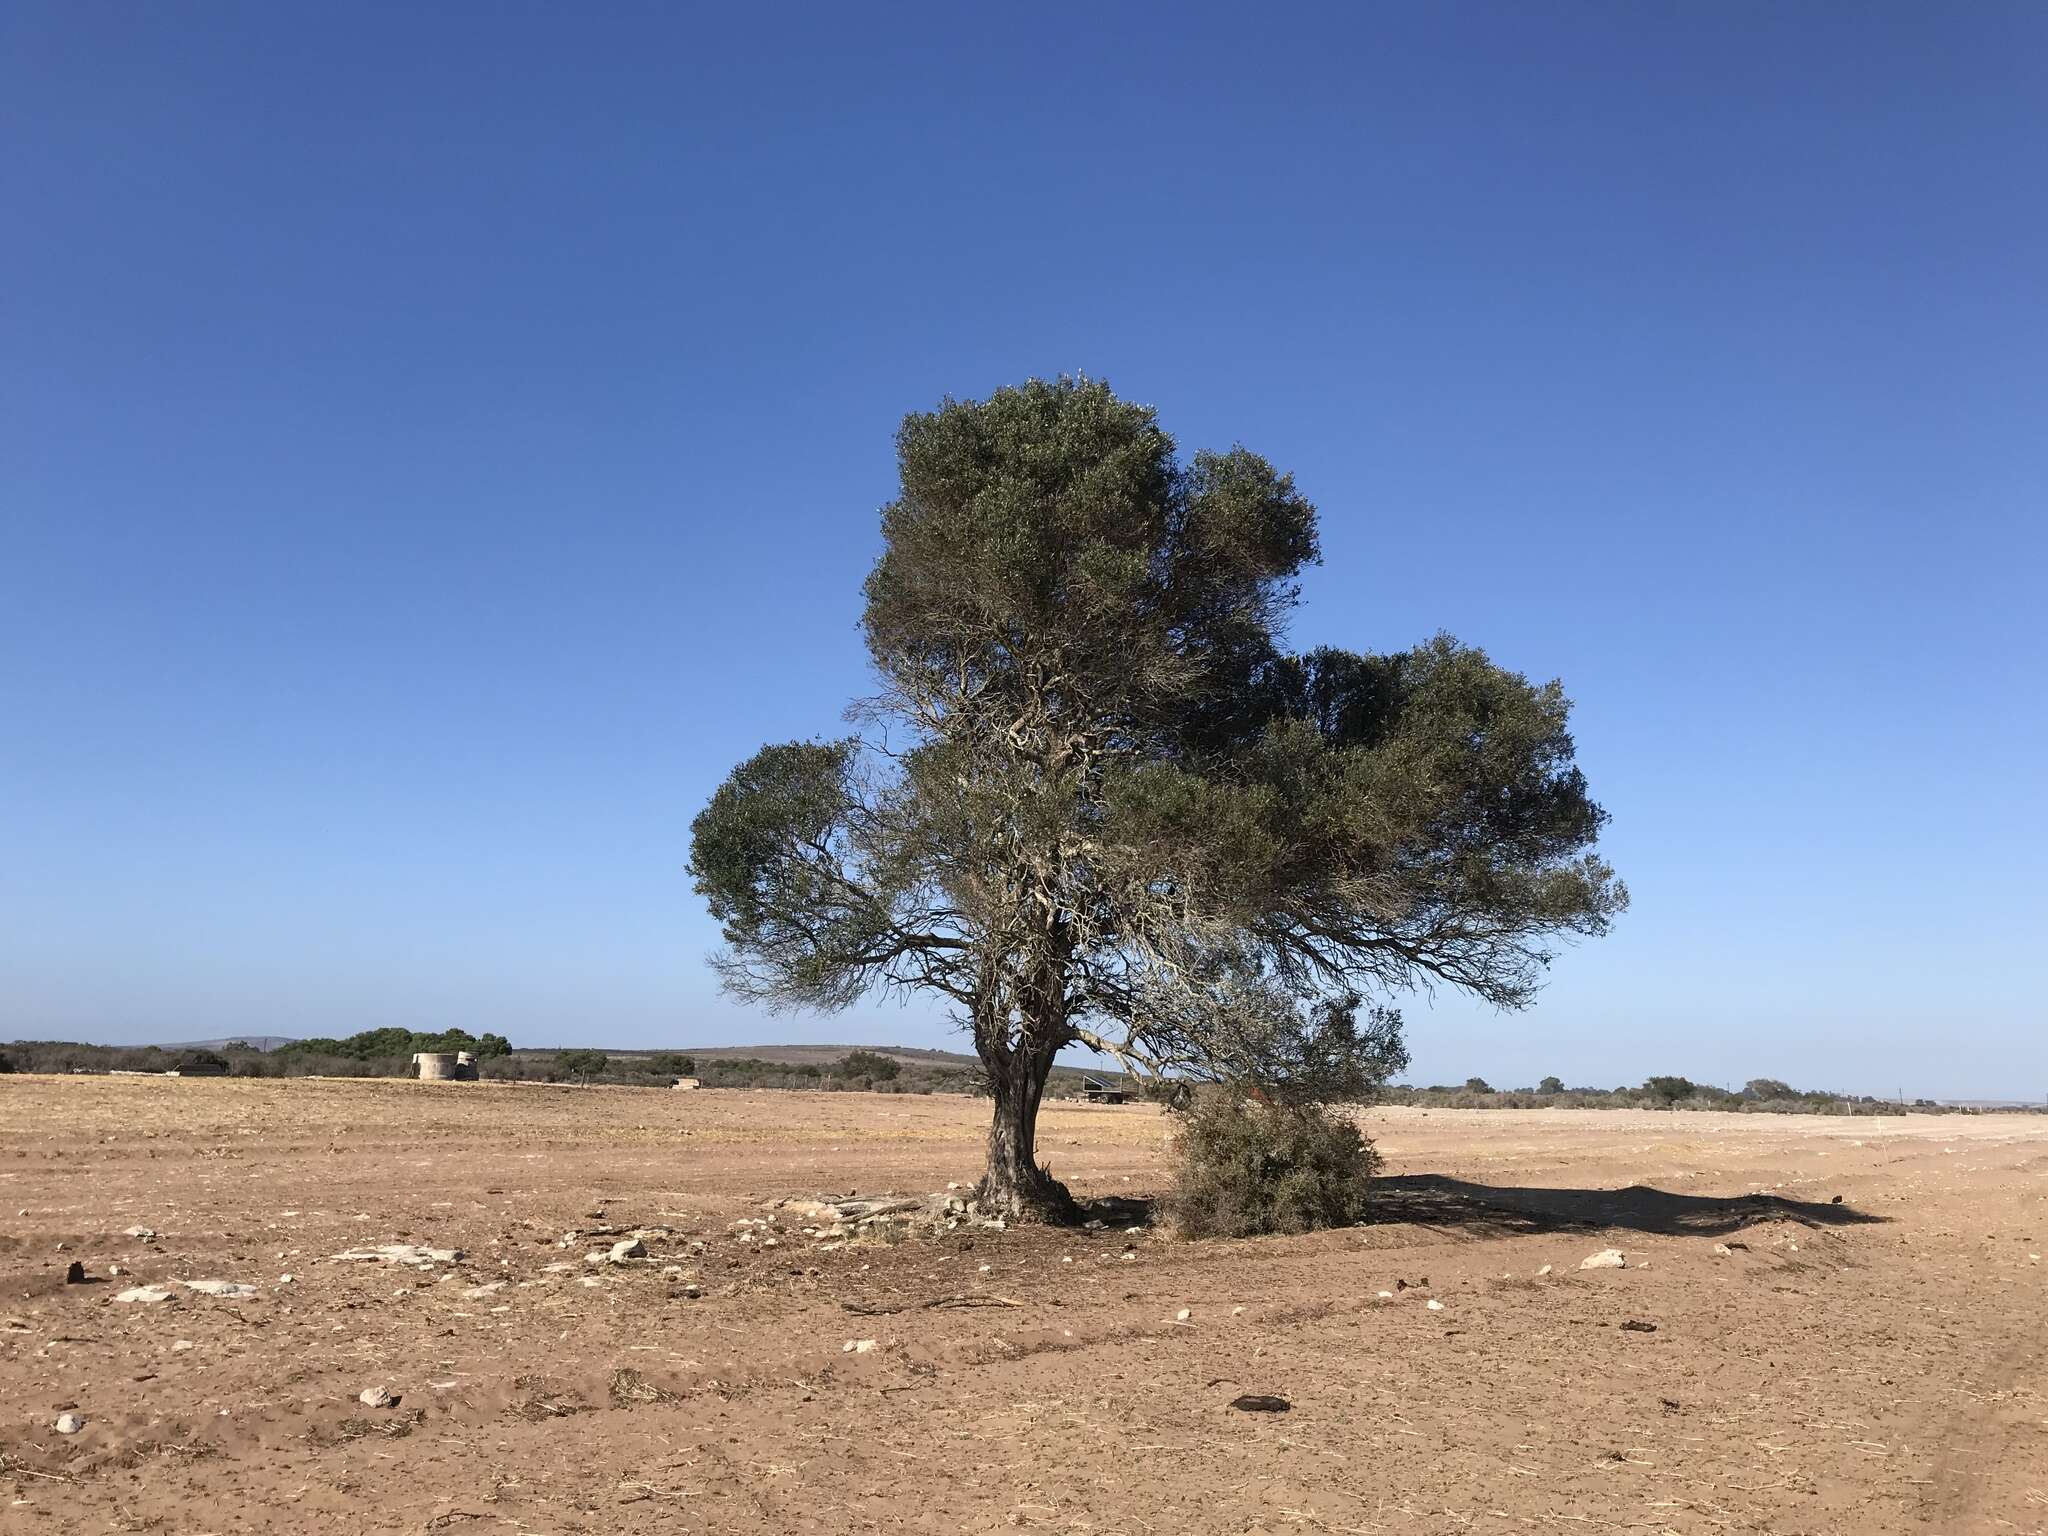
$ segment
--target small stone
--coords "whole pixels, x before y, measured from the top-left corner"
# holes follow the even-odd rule
[[[1439,1300],[1432,1298],[1426,1304],[1427,1309],[1433,1311],[1439,1311],[1444,1310],[1444,1304]]]
[[[124,1230],[124,1235],[146,1241],[156,1238],[156,1231],[145,1226],[137,1225]]]
[[[122,1275],[126,1272],[123,1266],[116,1264],[111,1264],[108,1270],[109,1275],[113,1277],[118,1277]]]
[[[842,1347],[842,1353],[865,1354],[873,1352],[878,1348],[878,1342],[874,1339],[849,1340]]]
[[[192,1341],[183,1339],[174,1341],[170,1347],[173,1352],[188,1352],[196,1347]]]
[[[87,1279],[85,1268],[82,1262],[74,1260],[69,1263],[66,1270],[65,1279],[66,1284],[74,1285],[86,1283]]]
[[[277,1283],[281,1285],[287,1285],[295,1283],[295,1276],[288,1273],[279,1276]]]
[[[1382,1290],[1377,1293],[1379,1299],[1391,1300],[1395,1298],[1394,1292],[1386,1290]]]
[[[57,1433],[65,1435],[75,1435],[84,1428],[85,1421],[82,1415],[72,1412],[68,1412],[59,1415],[54,1422],[54,1427]]]
[[[1184,1323],[1190,1321],[1192,1314],[1190,1308],[1181,1308],[1176,1314],[1176,1321]]]
[[[647,1257],[647,1250],[643,1241],[636,1237],[622,1240],[613,1244],[607,1256],[610,1263],[622,1263],[628,1260]]]
[[[380,1385],[363,1389],[358,1395],[358,1401],[364,1406],[374,1408],[388,1408],[396,1405],[400,1399],[386,1388]]]
[[[1621,1250],[1611,1248],[1600,1251],[1585,1258],[1579,1266],[1581,1270],[1591,1270],[1607,1268],[1621,1269],[1626,1267],[1625,1256]]]
[[[1547,1263],[1540,1267],[1536,1273],[1538,1277],[1547,1276],[1553,1272],[1553,1265]]]
[[[154,1286],[139,1286],[124,1290],[114,1297],[115,1302],[128,1303],[151,1304],[172,1300],[173,1292],[166,1287]]]

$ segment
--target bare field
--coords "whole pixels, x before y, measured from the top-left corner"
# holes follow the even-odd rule
[[[0,1532],[955,1532],[2039,1532],[2048,1531],[2047,1119],[2013,1116],[1848,1120],[1635,1112],[1376,1110],[1365,1116],[1391,1174],[1372,1225],[1293,1240],[1180,1245],[1120,1231],[980,1233],[824,1250],[801,1234],[741,1243],[731,1225],[782,1195],[931,1191],[975,1176],[986,1106],[967,1099],[451,1084],[0,1077]],[[1084,1197],[1146,1194],[1161,1184],[1163,1120],[1150,1107],[1048,1107],[1040,1149]],[[667,1226],[647,1265],[586,1264],[610,1239],[566,1232]],[[332,1256],[394,1242],[461,1248],[463,1260],[424,1271]],[[1242,1393],[1284,1395],[1292,1411],[1261,1416],[1228,1407]],[[188,1279],[253,1285],[239,1300],[179,1288]],[[1581,1272],[1581,1258],[1612,1245],[1629,1267]],[[172,1300],[122,1303],[123,1287],[161,1283]],[[400,1401],[368,1409],[357,1394],[379,1385]],[[64,1283],[75,1259],[96,1283]]]

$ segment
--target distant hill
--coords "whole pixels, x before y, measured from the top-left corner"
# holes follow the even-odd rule
[[[266,1052],[273,1051],[295,1042],[296,1038],[271,1035],[241,1035],[204,1040],[166,1043],[159,1048],[168,1051],[205,1049],[220,1050],[231,1045],[242,1045],[254,1050]]]

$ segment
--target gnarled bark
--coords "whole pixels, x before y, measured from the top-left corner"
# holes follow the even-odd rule
[[[1068,1190],[1036,1161],[1035,1136],[1039,1108],[1055,1050],[1027,1040],[991,1059],[984,1059],[995,1104],[988,1141],[987,1170],[975,1193],[981,1206],[1012,1219],[1065,1223],[1079,1219],[1079,1209]]]

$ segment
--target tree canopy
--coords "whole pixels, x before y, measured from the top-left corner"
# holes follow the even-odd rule
[[[997,1101],[983,1199],[1020,1212],[1064,1210],[1065,1194],[1033,1157],[1035,1112],[1055,1052],[1084,1045],[1141,1073],[1248,1081],[1273,1096],[1353,1098],[1405,1065],[1399,1015],[1382,1001],[1407,988],[1448,985],[1509,1009],[1529,1002],[1560,940],[1603,933],[1627,897],[1592,847],[1604,819],[1575,763],[1561,686],[1533,683],[1443,634],[1394,655],[1284,650],[1280,634],[1302,570],[1319,559],[1316,512],[1289,477],[1243,447],[1182,459],[1152,412],[1093,380],[1061,378],[909,415],[897,436],[900,494],[882,510],[883,552],[867,580],[863,630],[880,689],[851,712],[867,734],[766,747],[736,769],[694,821],[691,870],[727,940],[715,962],[732,992],[774,1008],[839,1008],[878,990],[941,995],[971,1032]]]

